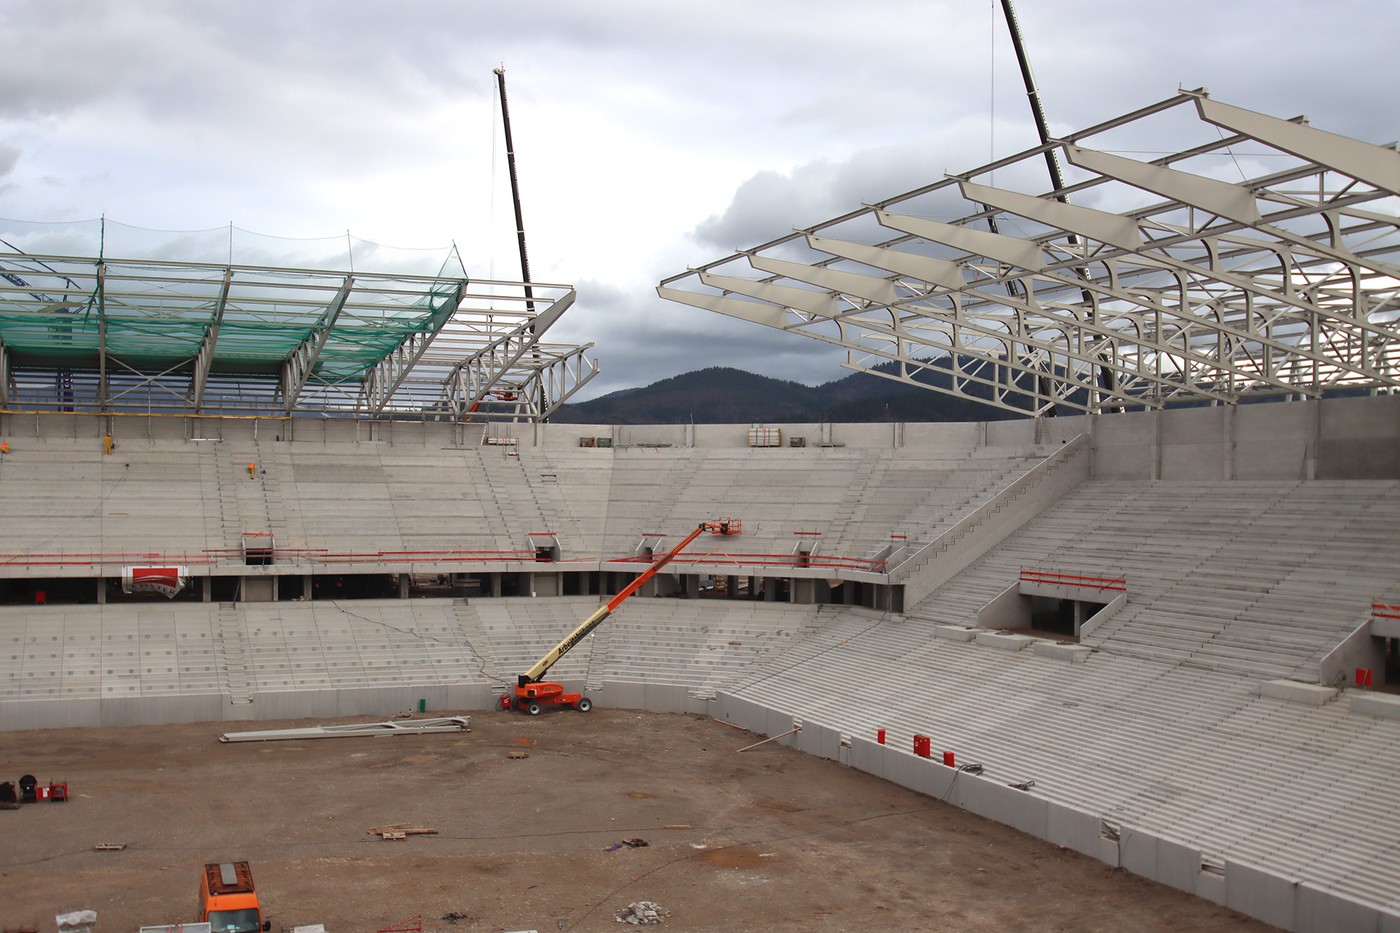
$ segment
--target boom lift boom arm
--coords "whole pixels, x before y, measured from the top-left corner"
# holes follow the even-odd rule
[[[618,606],[633,594],[707,529],[709,523],[702,523],[674,548],[653,564],[589,617],[523,674],[518,676],[518,687],[522,688],[539,681],[550,668],[615,611]]]

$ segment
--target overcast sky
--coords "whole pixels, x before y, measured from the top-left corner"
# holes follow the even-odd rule
[[[813,385],[842,376],[837,355],[813,342],[660,300],[653,289],[666,276],[1034,145],[1035,131],[997,0],[715,0],[686,4],[653,0],[487,3],[440,0],[223,0],[0,0],[0,218],[51,223],[98,218],[148,230],[191,231],[224,227],[268,235],[264,248],[302,256],[301,243],[358,242],[419,249],[433,257],[454,242],[474,277],[520,278],[493,67],[505,66],[533,279],[576,285],[579,299],[547,339],[593,344],[603,371],[581,398],[712,365],[729,365]],[[1019,0],[1016,9],[1053,132],[1065,134],[1199,86],[1220,100],[1281,117],[1306,114],[1321,128],[1381,144],[1400,137],[1394,58],[1400,37],[1396,0],[1175,0]],[[0,237],[33,229],[0,223]]]

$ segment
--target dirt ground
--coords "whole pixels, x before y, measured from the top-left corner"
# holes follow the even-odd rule
[[[56,913],[84,908],[98,911],[97,932],[193,920],[199,867],[206,861],[249,860],[273,931],[322,922],[329,933],[372,932],[421,915],[423,931],[587,931],[631,929],[614,918],[633,902],[654,901],[667,911],[662,930],[1267,930],[1260,923],[846,767],[770,744],[739,753],[758,738],[706,717],[601,710],[558,712],[534,718],[508,712],[472,712],[470,733],[222,744],[224,731],[315,725],[312,721],[0,733],[0,779],[68,780],[72,800],[0,812],[0,928],[54,931]],[[369,829],[406,823],[437,832],[389,842]],[[126,844],[122,851],[95,851],[97,844]]]

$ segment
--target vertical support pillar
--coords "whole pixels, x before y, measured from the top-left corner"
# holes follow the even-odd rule
[[[769,577],[763,580],[763,600],[766,602],[774,602],[777,600],[778,588],[778,578]]]
[[[683,576],[684,586],[684,596],[688,599],[695,599],[699,598],[700,586],[699,575],[695,574],[686,574]]]
[[[1310,445],[1311,456],[1306,458],[1305,467],[1305,480],[1315,480],[1318,476],[1318,465],[1321,458],[1320,448],[1322,437],[1322,399],[1315,399],[1305,404],[1311,405],[1311,441]]]
[[[1162,452],[1163,420],[1166,416],[1165,410],[1160,408],[1153,411],[1153,432],[1151,470],[1150,479],[1155,481],[1162,479]],[[1097,416],[1093,417],[1097,420]]]
[[[1236,420],[1238,405],[1226,405],[1222,427],[1222,470],[1223,480],[1230,481],[1235,480],[1235,444]]]
[[[736,598],[738,589],[738,576],[731,575],[727,577],[727,598],[732,599]]]
[[[490,596],[498,598],[502,595],[502,581],[500,572],[492,572],[489,577]]]
[[[411,575],[407,573],[398,573],[398,598],[403,599],[408,598],[410,591]]]
[[[212,602],[212,576],[205,576],[201,578],[202,601],[206,603]],[[310,590],[308,585],[306,592],[309,594]]]
[[[97,584],[96,601],[98,605],[105,605],[107,602],[107,578],[99,576],[97,579]]]

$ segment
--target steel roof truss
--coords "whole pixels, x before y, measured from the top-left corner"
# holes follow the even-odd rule
[[[331,330],[344,307],[353,287],[354,277],[347,274],[342,285],[321,317],[307,336],[289,356],[283,365],[282,394],[285,412],[289,415],[294,410],[302,390],[314,370],[317,361],[329,337]]]

